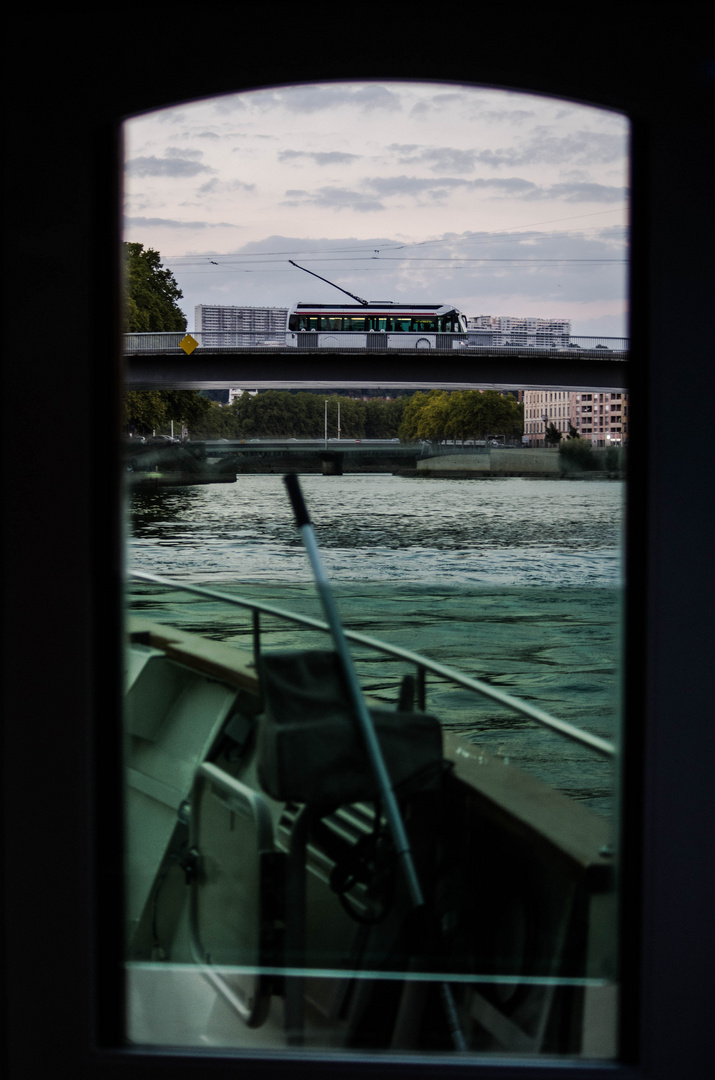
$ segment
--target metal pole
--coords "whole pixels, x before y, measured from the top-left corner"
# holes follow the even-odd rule
[[[374,726],[363,696],[314,533],[300,487],[297,474],[289,474],[284,478],[298,526],[311,564],[322,605],[345,676],[351,702],[369,757],[394,843],[404,871],[411,901],[415,908],[424,906],[424,898],[416,874],[408,838]]]
[[[363,696],[314,533],[303,497],[297,474],[288,474],[284,478],[295,516],[311,564],[322,605],[344,673],[354,711],[377,783],[391,835],[405,876],[409,896],[415,911],[425,912],[425,901],[417,875],[408,838],[374,726]],[[440,983],[440,992],[450,1033],[456,1049],[463,1051],[467,1049],[466,1041],[461,1029],[451,988],[447,982]]]

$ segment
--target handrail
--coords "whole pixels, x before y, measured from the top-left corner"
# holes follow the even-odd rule
[[[352,641],[383,652],[413,664],[422,669],[495,701],[526,716],[542,726],[607,758],[615,758],[617,751],[614,743],[553,717],[548,713],[489,684],[462,673],[453,668],[396,645],[381,641],[357,631],[345,630],[345,636]],[[129,576],[136,579],[177,589],[252,611],[274,616],[320,631],[329,632],[328,624],[324,621],[245,598],[232,596],[204,586],[182,582],[143,571],[130,571]]]

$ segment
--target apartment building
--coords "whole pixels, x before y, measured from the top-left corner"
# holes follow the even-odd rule
[[[571,334],[571,321],[565,319],[526,317],[479,315],[467,318],[468,330],[474,332],[475,343],[502,347],[507,346],[543,348],[554,347],[568,347]]]
[[[590,440],[594,446],[626,445],[628,432],[628,414],[629,408],[628,395],[624,393],[582,393],[571,393],[571,423],[580,435]]]
[[[284,342],[288,308],[221,305],[195,305],[195,331],[202,333],[202,344],[212,346],[256,345],[269,341]]]
[[[593,446],[606,447],[626,444],[628,437],[628,395],[624,393],[549,391],[536,391],[526,390],[523,395],[524,407],[524,442],[536,446],[544,446],[546,428],[553,424],[566,438],[570,429],[575,429],[578,435],[589,440]]]

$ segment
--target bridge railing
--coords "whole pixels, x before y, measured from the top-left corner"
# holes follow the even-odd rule
[[[557,343],[543,342],[537,344],[529,343],[494,344],[483,336],[470,334],[464,349],[469,353],[488,352],[492,355],[516,356],[566,353],[574,355],[584,354],[607,355],[617,359],[626,358],[629,347],[629,339],[624,337],[572,336]],[[213,352],[241,349],[286,349],[285,336],[281,334],[270,334],[264,331],[219,332],[212,331],[192,331],[188,333],[197,343],[199,348]],[[131,333],[124,336],[125,355],[155,353],[178,353],[182,351],[181,343],[187,336],[187,332],[154,332],[150,333]],[[354,353],[356,348],[349,349],[346,344],[346,351]],[[412,348],[404,352],[415,352]]]
[[[188,335],[198,343],[198,347],[214,350],[219,349],[285,347],[285,334],[271,335],[265,331],[219,332],[213,331],[189,331]],[[174,332],[129,333],[125,335],[125,353],[163,352],[169,350],[181,350],[181,342],[188,336],[187,332]]]
[[[627,351],[629,347],[629,339],[625,337],[569,335],[556,335],[552,338],[545,337],[541,341],[527,334],[520,340],[517,336],[485,331],[468,331],[468,344],[470,348],[487,348],[491,350],[506,349],[522,353],[526,350],[534,350],[540,353],[548,351],[607,349],[611,351]]]

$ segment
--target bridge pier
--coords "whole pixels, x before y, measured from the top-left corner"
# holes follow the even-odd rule
[[[325,476],[343,476],[343,454],[332,453],[334,454],[321,454],[321,462],[322,474]]]

